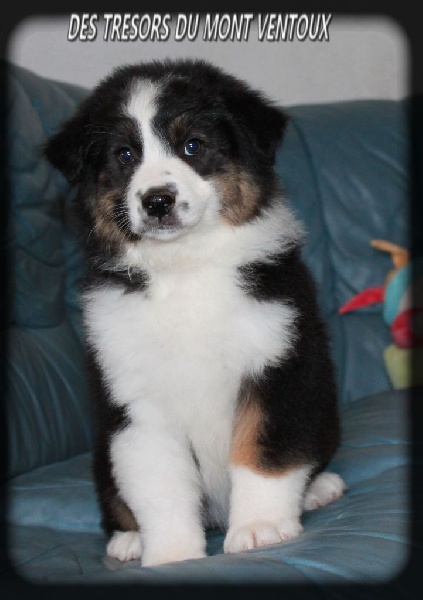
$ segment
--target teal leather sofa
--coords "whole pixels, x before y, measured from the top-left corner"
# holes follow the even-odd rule
[[[356,101],[289,107],[291,122],[277,158],[277,168],[284,185],[286,198],[309,232],[303,254],[318,282],[320,306],[330,331],[337,375],[343,431],[342,444],[330,467],[342,475],[349,487],[344,497],[323,508],[303,515],[304,533],[292,542],[231,555],[222,554],[223,531],[208,532],[208,558],[143,569],[137,561],[123,564],[106,556],[91,472],[91,416],[84,363],[78,283],[83,273],[80,252],[73,234],[69,212],[71,194],[62,176],[50,168],[40,152],[43,142],[74,109],[87,90],[43,78],[16,66],[10,69],[7,107],[9,202],[10,225],[6,241],[9,272],[5,294],[4,328],[9,336],[5,361],[7,378],[6,403],[9,464],[6,493],[6,562],[2,574],[3,583],[32,586],[57,584],[94,585],[131,584],[300,586],[306,597],[341,597],[344,588],[408,590],[406,574],[411,551],[409,390],[393,390],[383,362],[383,349],[392,342],[379,304],[342,316],[337,309],[349,298],[366,287],[381,285],[392,263],[389,256],[369,246],[372,238],[388,239],[403,246],[409,245],[407,103],[403,101]]]

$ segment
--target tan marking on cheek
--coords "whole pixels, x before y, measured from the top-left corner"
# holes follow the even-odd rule
[[[220,192],[222,207],[221,212],[225,220],[232,225],[241,225],[257,214],[259,208],[260,198],[260,193],[258,188],[254,183],[250,175],[244,171],[238,169],[236,165],[232,165],[226,173],[214,178]]]
[[[116,224],[114,217],[114,213],[117,197],[117,192],[114,190],[103,190],[102,179],[100,175],[97,196],[93,203],[92,212],[91,210],[94,220],[94,226],[93,233],[99,238],[118,243],[125,241],[125,237],[123,233]]]

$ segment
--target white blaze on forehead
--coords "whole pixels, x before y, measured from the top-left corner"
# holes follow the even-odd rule
[[[138,124],[142,140],[143,154],[143,162],[157,161],[165,157],[167,153],[165,146],[153,129],[153,120],[157,112],[157,96],[159,92],[159,86],[148,80],[139,82],[134,85],[130,96],[127,108],[129,115],[135,119]]]
[[[154,128],[154,121],[159,109],[158,97],[160,92],[160,85],[145,79],[133,85],[127,105],[127,113],[137,122],[142,145],[142,156],[128,183],[126,194],[129,220],[133,232],[138,233],[144,232],[145,236],[160,237],[177,235],[200,224],[207,227],[216,223],[219,213],[219,198],[213,182],[202,177],[173,150]],[[170,186],[176,193],[175,203],[172,212],[178,224],[176,229],[157,232],[154,223],[149,222],[150,217],[142,207],[142,199],[147,192],[153,188],[165,188]]]

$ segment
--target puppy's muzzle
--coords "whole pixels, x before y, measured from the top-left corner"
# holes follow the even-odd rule
[[[145,192],[141,198],[142,207],[150,217],[156,217],[160,220],[168,215],[175,203],[176,195],[173,190],[166,188],[152,188]]]

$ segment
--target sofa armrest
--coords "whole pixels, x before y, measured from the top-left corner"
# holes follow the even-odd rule
[[[8,202],[10,226],[7,249],[10,267],[7,321],[7,405],[9,450],[11,475],[25,472],[41,465],[60,460],[89,449],[91,440],[89,404],[84,367],[80,309],[77,298],[79,280],[83,275],[81,256],[67,219],[70,197],[68,187],[63,177],[49,166],[42,153],[44,141],[73,111],[86,92],[80,88],[47,80],[18,67],[10,67],[8,74],[7,132],[8,136]]]

